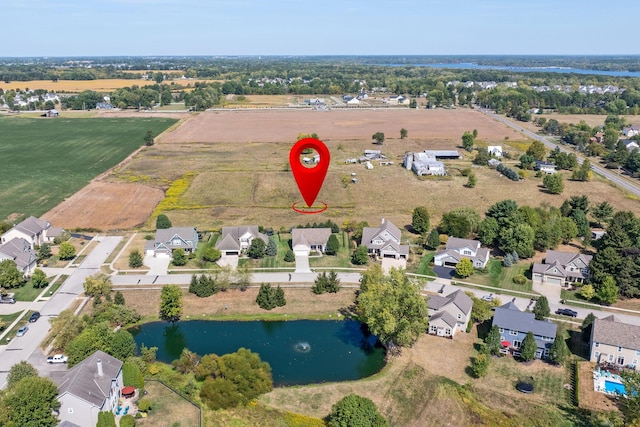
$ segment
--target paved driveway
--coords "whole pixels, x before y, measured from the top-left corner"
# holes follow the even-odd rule
[[[446,267],[442,266],[434,266],[433,269],[434,273],[440,278],[449,279],[453,279],[455,274],[455,268]]]
[[[395,268],[406,269],[406,259],[399,259],[384,257],[381,262],[381,266],[383,271],[388,273],[389,272],[391,268]]]
[[[146,275],[151,275],[155,276],[160,275],[166,275],[168,270],[169,265],[171,261],[171,257],[165,256],[167,257],[155,257],[152,255],[145,255],[143,260],[143,264],[150,268]]]

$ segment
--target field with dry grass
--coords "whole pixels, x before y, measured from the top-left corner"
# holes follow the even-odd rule
[[[136,79],[96,79],[94,80],[60,80],[56,81],[48,80],[18,81],[12,81],[8,83],[0,80],[0,89],[7,90],[22,90],[31,89],[29,90],[41,89],[58,93],[79,93],[86,90],[90,90],[103,93],[108,93],[124,87],[154,85],[157,83],[152,80]],[[196,82],[207,82],[215,80],[197,80],[176,80],[177,84],[194,86]]]

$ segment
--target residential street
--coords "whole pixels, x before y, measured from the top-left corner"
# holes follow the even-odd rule
[[[8,345],[0,346],[0,388],[5,388],[7,374],[10,367],[22,360],[44,357],[38,347],[45,338],[50,327],[49,318],[57,316],[60,312],[69,307],[72,303],[83,291],[83,285],[85,278],[98,272],[100,268],[111,252],[115,249],[122,238],[123,237],[98,237],[99,243],[86,258],[79,267],[73,270],[73,272],[50,300],[44,303],[40,302],[8,304],[2,304],[3,312],[14,312],[27,308],[40,311],[42,316],[37,322],[28,324],[30,328],[23,337],[12,337]]]

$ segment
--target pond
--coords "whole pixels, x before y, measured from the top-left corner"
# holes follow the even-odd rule
[[[167,363],[179,358],[184,347],[200,355],[213,353],[220,355],[231,353],[243,347],[260,354],[260,358],[271,365],[275,387],[360,379],[378,373],[384,365],[385,353],[376,336],[369,334],[363,324],[354,320],[332,321],[299,320],[295,321],[202,321],[197,320],[174,323],[154,322],[130,329],[138,346],[158,347],[157,360]]]

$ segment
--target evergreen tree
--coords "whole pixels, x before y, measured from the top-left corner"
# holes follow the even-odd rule
[[[252,258],[257,259],[262,258],[265,254],[265,244],[263,240],[259,238],[254,238],[252,241],[250,246],[247,252],[247,255]]]
[[[436,249],[440,244],[440,240],[438,230],[434,228],[434,229],[431,230],[427,239],[427,246],[432,249]]]
[[[525,361],[529,361],[534,359],[537,350],[537,346],[534,335],[531,331],[529,331],[522,342],[521,348],[520,350],[522,359]]]
[[[415,207],[413,211],[412,222],[412,226],[413,230],[422,235],[426,233],[429,228],[430,222],[430,217],[427,208],[423,206]]]
[[[549,353],[549,359],[556,364],[564,364],[570,355],[570,351],[561,333],[557,332],[554,342],[551,347]]]
[[[168,217],[164,214],[159,214],[157,218],[156,219],[156,229],[167,229],[172,227],[172,224]]]
[[[540,296],[536,301],[532,311],[533,311],[536,320],[543,320],[550,315],[550,309],[548,301],[545,296]]]
[[[143,259],[142,255],[138,249],[134,249],[136,250],[131,251],[129,255],[129,267],[132,268],[137,268],[142,267],[143,263]]]
[[[351,262],[356,265],[363,265],[367,264],[369,260],[368,249],[365,245],[360,245],[354,252],[351,258]]]
[[[285,293],[283,289],[278,285],[275,291],[274,297],[275,303],[277,307],[281,307],[286,305]]]
[[[492,355],[498,355],[501,348],[501,337],[499,331],[498,325],[493,325],[486,337],[485,340],[488,352]]]
[[[336,255],[340,247],[340,244],[336,235],[335,234],[331,234],[328,239],[326,248],[325,253],[329,255]]]
[[[52,254],[51,252],[51,248],[50,244],[46,243],[43,243],[38,249],[37,259],[40,261],[50,258]]]
[[[265,255],[268,256],[276,256],[277,254],[277,244],[275,240],[271,237],[270,237],[267,245],[265,251]]]
[[[285,262],[294,262],[295,260],[295,256],[294,252],[290,249],[289,248],[285,254],[284,259]]]
[[[120,291],[116,291],[114,298],[114,304],[119,305],[125,305],[125,299],[123,295]]]
[[[261,283],[260,289],[256,298],[256,302],[261,309],[270,310],[278,306],[277,304],[275,291],[270,284]]]
[[[511,254],[506,254],[503,259],[503,266],[506,267],[511,267],[513,262],[513,260]]]

